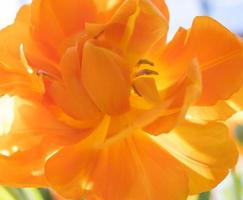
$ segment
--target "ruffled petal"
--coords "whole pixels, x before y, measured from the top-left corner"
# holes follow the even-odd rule
[[[0,98],[0,110],[1,108],[0,118],[0,183],[5,185],[18,186],[41,186],[46,185],[45,179],[43,176],[43,166],[47,157],[62,146],[65,145],[72,144],[78,141],[83,137],[82,134],[78,135],[75,131],[57,121],[45,107],[39,103],[35,101],[26,100],[16,96],[6,95]],[[15,170],[17,166],[18,170]]]
[[[25,69],[21,61],[20,54],[20,46],[23,41],[25,41],[27,34],[27,30],[25,24],[24,26],[21,22],[17,22],[5,28],[0,31],[0,63],[5,66],[11,71],[22,73]]]
[[[187,172],[189,178],[190,194],[196,194],[201,192],[210,190],[223,180],[228,173],[229,169],[233,167],[237,161],[238,157],[237,149],[232,139],[229,134],[227,126],[222,123],[215,122],[211,122],[207,123],[202,121],[193,123],[195,122],[186,121],[178,126],[175,130],[168,134],[155,137],[154,138],[159,144],[167,150],[177,159],[184,164],[184,167]]]
[[[198,59],[201,68],[202,74],[202,83],[203,87],[202,94],[197,104],[204,105],[210,105],[215,104],[218,100],[222,100],[227,99],[235,92],[240,88],[243,82],[243,69],[242,65],[243,61],[243,47],[239,38],[217,22],[212,19],[208,17],[197,17],[194,21],[190,32],[189,41],[192,45]]]
[[[89,41],[84,45],[82,64],[81,75],[84,86],[88,93],[90,97],[100,110],[105,113],[112,115],[127,111],[129,107],[130,79],[129,75],[129,71],[122,58],[118,55],[108,49],[101,46],[96,45],[93,41]]]
[[[109,200],[155,199],[178,200],[185,200],[188,192],[187,184],[187,178],[179,163],[165,151],[157,145],[143,132],[139,132],[130,137],[105,147],[86,145],[88,141],[84,141],[77,145],[66,148],[60,151],[48,160],[45,171],[48,180],[52,187],[65,197],[68,198],[78,199],[82,197],[87,197],[87,199],[97,198]],[[105,131],[107,124],[103,120],[103,131]],[[94,133],[98,136],[98,132]],[[100,135],[101,130],[98,130]]]
[[[160,95],[163,101],[169,102],[167,109],[168,111],[166,115],[164,113],[157,117],[153,122],[148,124],[144,129],[146,131],[150,133],[158,135],[162,133],[166,133],[173,129],[180,120],[184,118],[187,110],[195,101],[198,97],[201,91],[201,79],[199,67],[197,62],[193,59],[193,55],[192,53],[186,44],[186,31],[180,28],[176,35],[170,43],[166,47],[163,52],[160,56],[157,61],[158,67],[155,63],[155,70],[160,74],[156,80],[158,90],[160,91]]]
[[[43,168],[45,161],[46,157],[50,155],[56,149],[46,144],[44,141],[27,151],[21,152],[14,155],[6,156],[1,154],[6,152],[2,150],[0,156],[0,184],[9,186],[14,187],[47,187],[47,182],[43,174]]]
[[[220,101],[215,104],[216,105],[210,106],[191,106],[186,114],[190,117],[194,119],[200,120],[213,121],[222,121],[227,119],[235,113],[235,109],[226,101]]]
[[[168,28],[168,24],[163,14],[160,10],[156,8],[152,1],[144,0],[138,0],[136,1],[130,0],[124,2],[108,24],[106,26],[104,30],[103,35],[106,41],[111,45],[121,50],[124,54],[128,56],[128,59],[138,62],[138,59],[144,56],[149,51],[152,46],[162,38],[164,38],[167,33]]]
[[[0,74],[2,78],[0,82],[0,93],[2,94],[9,93],[21,95],[29,93],[37,93],[42,94],[44,91],[44,89],[41,77],[38,77],[36,73],[37,70],[32,66],[32,62],[28,62],[34,57],[39,57],[39,60],[42,60],[39,65],[44,66],[43,69],[51,72],[55,71],[54,69],[43,56],[37,48],[33,45],[28,29],[28,23],[30,12],[30,6],[23,6],[20,10],[16,18],[15,23],[11,25],[0,31]],[[31,54],[25,50],[27,50],[31,49]],[[31,58],[29,61],[29,53]]]
[[[93,1],[79,1],[73,0],[69,1],[49,0],[34,0],[31,5],[31,21],[32,27],[31,25],[32,32],[35,38],[39,41],[43,43],[43,45],[47,45],[51,49],[57,49],[63,40],[69,36],[74,34],[83,30],[85,22],[91,21],[95,19],[96,9]]]
[[[166,90],[166,89],[171,87],[178,82],[183,81],[188,72],[188,66],[192,61],[194,56],[186,44],[187,38],[187,32],[184,28],[180,28],[176,33],[172,40],[166,45],[161,53],[158,57],[155,57],[155,66],[152,68],[155,70],[159,73],[159,77],[157,80],[158,89],[161,91]],[[154,53],[155,54],[157,54],[156,49]]]

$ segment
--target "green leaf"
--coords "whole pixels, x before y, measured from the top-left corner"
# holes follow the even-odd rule
[[[0,187],[0,200],[53,200],[53,198],[51,194],[47,189],[29,188],[16,188],[4,187]]]
[[[204,192],[206,193],[201,193],[199,196],[198,200],[210,200],[210,192]]]

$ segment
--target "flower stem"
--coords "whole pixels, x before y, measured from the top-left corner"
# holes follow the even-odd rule
[[[205,193],[201,193],[198,198],[198,200],[210,200],[210,197],[211,193],[209,192],[203,192]]]
[[[234,170],[231,171],[231,176],[233,181],[234,187],[234,199],[237,200],[242,200],[241,195],[242,191],[241,190],[241,184],[242,186],[241,182],[241,178],[238,173]]]

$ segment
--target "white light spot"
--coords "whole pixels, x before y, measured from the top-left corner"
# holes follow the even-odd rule
[[[22,44],[20,44],[19,49],[20,53],[20,57],[22,62],[26,69],[29,74],[33,74],[34,72],[34,71],[28,63],[28,61],[25,55],[24,49],[24,45]]]
[[[10,151],[6,150],[1,150],[0,153],[1,154],[5,156],[10,156],[11,155]]]
[[[15,153],[19,151],[19,147],[17,146],[13,146],[12,149],[12,153]]]
[[[15,115],[14,106],[14,97],[10,97],[9,95],[5,95],[1,97],[0,98],[0,136],[3,135],[8,134],[11,129],[14,119],[14,113]]]
[[[117,4],[117,0],[109,0],[107,3],[107,10],[109,10],[113,9],[113,7]]]
[[[83,180],[81,183],[82,190],[83,189],[87,191],[92,190],[93,186],[93,183],[86,180]]]
[[[43,170],[35,170],[37,171],[32,171],[32,173],[30,173],[34,176],[42,176],[44,174]]]

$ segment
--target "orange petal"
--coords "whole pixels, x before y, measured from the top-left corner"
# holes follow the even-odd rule
[[[150,199],[183,200],[187,195],[187,178],[179,163],[165,151],[157,145],[146,135],[142,132],[139,132],[126,139],[118,141],[110,146],[102,148],[95,148],[91,145],[85,145],[85,141],[75,146],[65,148],[48,160],[46,167],[46,175],[50,185],[66,198],[80,199],[82,197],[95,197],[108,200],[139,199],[143,200]]]
[[[32,145],[32,142],[28,142],[26,137],[20,136],[27,134],[35,136],[39,139],[41,137],[45,136],[51,139],[55,140],[60,135],[60,139],[66,135],[67,137],[73,134],[73,137],[68,138],[71,140],[56,140],[65,144],[70,141],[74,141],[81,136],[78,135],[74,136],[75,131],[66,126],[58,121],[44,106],[44,105],[36,101],[26,100],[20,97],[6,95],[1,97],[2,101],[0,106],[2,111],[1,116],[2,117],[1,124],[1,140],[0,145],[2,148],[6,148],[12,145],[13,141],[17,146],[18,144],[19,149],[24,149],[28,148],[28,145]],[[3,121],[5,115],[5,117],[9,116],[7,122]],[[41,117],[42,122],[38,121]],[[4,115],[3,109],[6,113]]]
[[[155,70],[159,73],[159,77],[157,80],[158,89],[160,90],[164,90],[172,86],[177,82],[181,81],[185,78],[186,74],[188,71],[188,64],[192,62],[193,58],[193,55],[186,44],[187,31],[185,29],[181,28],[176,32],[176,33],[174,37],[165,47],[161,53],[156,59],[155,64]],[[156,49],[155,50],[154,54],[156,55],[157,54]]]
[[[62,146],[65,145],[72,144],[78,141],[82,138],[82,134],[79,135],[73,130],[59,122],[54,118],[44,106],[37,102],[26,100],[16,96],[6,95],[0,98],[0,111],[1,109],[0,118],[0,183],[5,185],[18,186],[46,186],[45,178],[43,176],[43,166],[47,157]]]
[[[19,12],[18,12],[15,20],[16,22],[29,23],[30,19],[31,15],[30,17],[31,10],[31,6],[29,5],[24,5],[20,8]]]
[[[139,13],[137,17],[136,18],[132,34],[131,34],[130,38],[128,38],[127,48],[126,50],[131,53],[138,57],[142,57],[149,49],[162,38],[165,38],[165,35],[167,35],[168,28],[168,24],[164,17],[163,13],[159,12],[152,2],[150,1],[140,1],[139,4]]]
[[[201,89],[201,80],[199,67],[197,63],[193,58],[193,56],[191,52],[185,44],[186,32],[184,29],[180,29],[172,41],[168,45],[164,50],[163,54],[159,58],[158,64],[155,69],[159,74],[158,78],[156,79],[161,98],[164,98],[164,101],[169,101],[170,103],[167,108],[168,114],[166,115],[162,114],[156,118],[153,122],[147,125],[144,130],[152,134],[157,134],[166,133],[173,129],[180,120],[184,117],[189,106],[191,106],[199,96]]]
[[[83,83],[85,88],[93,101],[98,107],[102,112],[113,115],[119,113],[124,112],[128,109],[129,105],[130,82],[129,77],[129,72],[122,58],[118,55],[111,51],[100,46],[96,45],[91,41],[89,41],[84,45],[82,67],[81,74]]]
[[[63,93],[63,97],[59,96],[53,98],[62,106],[60,107],[68,107],[64,104],[67,104],[65,96],[69,99],[72,103],[69,108],[73,107],[73,110],[68,112],[78,113],[72,117],[75,117],[79,119],[83,119],[95,117],[98,117],[100,113],[98,109],[95,105],[91,100],[83,86],[83,84],[80,77],[81,69],[81,64],[79,59],[79,55],[76,47],[72,47],[74,48],[69,48],[64,55],[60,63],[60,68],[62,75],[66,92]],[[54,88],[51,95],[53,95],[57,94]]]
[[[215,105],[211,106],[191,106],[189,109],[187,114],[191,117],[195,119],[202,120],[213,121],[218,120],[220,121],[228,119],[231,116],[235,113],[235,110],[226,102],[228,101],[218,101]]]
[[[7,185],[13,187],[47,187],[47,183],[43,174],[43,167],[45,162],[45,158],[51,153],[53,149],[46,144],[46,143],[40,145],[35,147],[28,151],[21,152],[13,156],[5,156],[0,154],[0,184],[3,185]]]
[[[152,0],[153,3],[159,8],[161,12],[165,17],[169,22],[169,11],[167,6],[164,0]]]
[[[243,87],[241,87],[240,90],[235,93],[227,102],[235,111],[239,111],[243,110]]]
[[[215,104],[218,100],[227,99],[235,92],[239,89],[243,82],[243,69],[242,65],[243,61],[243,47],[240,41],[237,36],[232,33],[224,27],[217,22],[212,19],[208,17],[197,17],[194,21],[191,29],[189,41],[193,47],[199,62],[201,68],[202,74],[202,82],[203,88],[202,95],[197,104],[204,105],[210,105]]]
[[[104,35],[106,40],[113,46],[122,50],[124,54],[128,55],[129,59],[133,59],[136,63],[141,57],[145,56],[146,52],[157,42],[167,34],[168,26],[167,22],[163,15],[155,6],[152,2],[146,0],[144,1],[140,0],[136,1],[128,0],[130,1],[125,1],[111,20],[107,25],[104,31]]]
[[[42,93],[44,89],[41,77],[39,77],[34,73],[35,69],[30,66],[29,59],[26,54],[26,48],[31,49],[31,55],[39,56],[40,54],[37,50],[33,45],[31,41],[28,29],[28,24],[29,6],[23,6],[20,10],[17,16],[16,21],[13,25],[9,26],[4,29],[0,31],[0,74],[2,78],[0,82],[1,86],[0,87],[1,93],[11,92],[16,94],[24,93],[23,91]],[[42,68],[47,69],[52,72],[52,67],[49,67],[51,65]],[[39,59],[43,59],[43,55]],[[47,62],[44,62],[45,66],[46,66]],[[43,64],[43,62],[40,63]]]
[[[184,164],[184,167],[187,172],[189,179],[190,190],[190,194],[196,194],[201,192],[208,191],[214,187],[224,179],[228,173],[230,168],[231,168],[236,164],[238,157],[238,153],[235,145],[232,139],[229,135],[229,131],[226,125],[222,123],[213,122],[207,123],[196,123],[187,121],[178,126],[175,130],[168,134],[155,137],[154,138],[158,143],[172,154],[179,161]]]
[[[57,48],[63,40],[67,37],[83,30],[85,21],[86,23],[95,19],[96,11],[95,5],[94,5],[93,1],[80,1],[72,0],[68,1],[50,0],[34,0],[31,5],[32,9],[31,16],[32,27],[32,31],[35,37],[40,41],[52,48]]]
[[[139,95],[143,97],[144,99],[153,104],[156,104],[160,102],[161,100],[157,89],[155,80],[153,78],[145,77],[140,77],[142,78],[138,78],[133,81],[133,86],[135,90],[138,94]]]
[[[25,69],[21,61],[20,54],[20,44],[24,42],[25,40],[27,35],[27,31],[26,26],[21,23],[16,23],[14,24],[9,26],[5,28],[0,31],[0,63],[3,65],[7,66],[10,71],[22,73]]]

